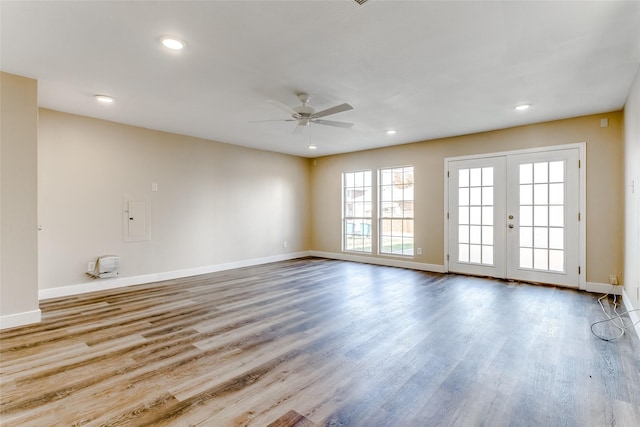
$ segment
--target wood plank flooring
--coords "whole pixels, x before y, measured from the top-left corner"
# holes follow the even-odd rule
[[[590,323],[604,318],[595,295],[564,289],[313,258],[306,258],[183,279],[44,301],[41,305],[44,320],[39,324],[0,332],[0,420],[3,426],[300,426],[634,426],[640,425],[640,342],[632,330],[617,342],[606,342],[591,336]]]

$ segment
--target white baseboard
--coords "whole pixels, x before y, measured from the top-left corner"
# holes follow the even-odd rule
[[[316,251],[310,251],[308,255],[323,258],[350,261],[379,265],[405,268],[417,270],[441,273],[445,273],[444,265],[437,265],[397,259],[372,257],[345,253],[335,253]]]
[[[264,264],[309,256],[307,251],[239,261],[180,270],[143,275],[126,277],[105,279],[96,279],[92,281],[80,284],[39,290],[39,300],[69,296],[91,292],[112,289],[129,286],[163,281],[193,276],[227,270]]]
[[[624,306],[626,311],[630,311],[628,314],[632,322],[635,326],[635,332],[640,339],[640,311],[631,311],[631,310],[637,309],[631,305],[631,300],[623,288],[622,293],[622,298]]]
[[[592,282],[585,282],[585,291],[594,293],[615,295],[622,296],[623,287],[621,286],[602,283]]]
[[[35,323],[39,323],[41,320],[41,309],[35,310],[19,313],[0,316],[0,329],[4,329],[27,325]]]

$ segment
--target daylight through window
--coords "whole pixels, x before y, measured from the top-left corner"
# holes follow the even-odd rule
[[[370,253],[372,252],[371,226],[372,222],[372,175],[371,171],[359,171],[355,172],[345,172],[343,175],[343,250]]]
[[[384,254],[403,255],[414,256],[414,172],[412,166],[380,169],[379,176],[379,253]]]

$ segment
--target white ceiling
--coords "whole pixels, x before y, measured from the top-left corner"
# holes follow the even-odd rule
[[[559,2],[523,1],[411,1],[371,0],[362,7],[353,0],[319,1],[135,1],[119,2],[1,1],[1,70],[39,80],[39,105],[46,108],[250,147],[308,157],[368,149],[621,109],[640,64],[640,1],[581,1]],[[314,124],[300,135],[292,135],[295,122],[250,122],[289,117],[267,101],[275,100],[290,106],[298,106],[297,91],[310,93],[310,105],[318,111],[347,101],[355,109],[325,118],[356,123],[348,130]],[[159,37],[172,34],[186,41],[187,47],[178,53],[168,51],[159,44]],[[105,93],[116,98],[114,105],[98,105],[92,95]],[[526,112],[515,112],[513,106],[528,102],[534,106]],[[309,137],[319,150],[308,151]],[[387,136],[386,129],[397,129],[397,135]]]

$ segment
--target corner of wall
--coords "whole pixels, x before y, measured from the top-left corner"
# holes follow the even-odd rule
[[[625,310],[627,311],[633,325],[634,325],[634,329],[639,339],[640,337],[640,312],[631,305],[629,297],[623,289],[622,294],[622,299],[625,306]]]
[[[628,309],[640,309],[640,166],[640,117],[640,68],[639,68],[631,87],[623,112],[624,166],[623,190],[624,196],[624,234],[625,238],[624,249],[624,302]],[[640,324],[635,326],[640,329]]]
[[[0,99],[0,115],[2,122],[0,129],[0,314],[0,328],[7,328],[40,321],[40,313],[37,296],[38,288],[38,270],[37,193],[37,144],[38,132],[37,81],[32,79],[0,71],[0,84],[2,92]]]

